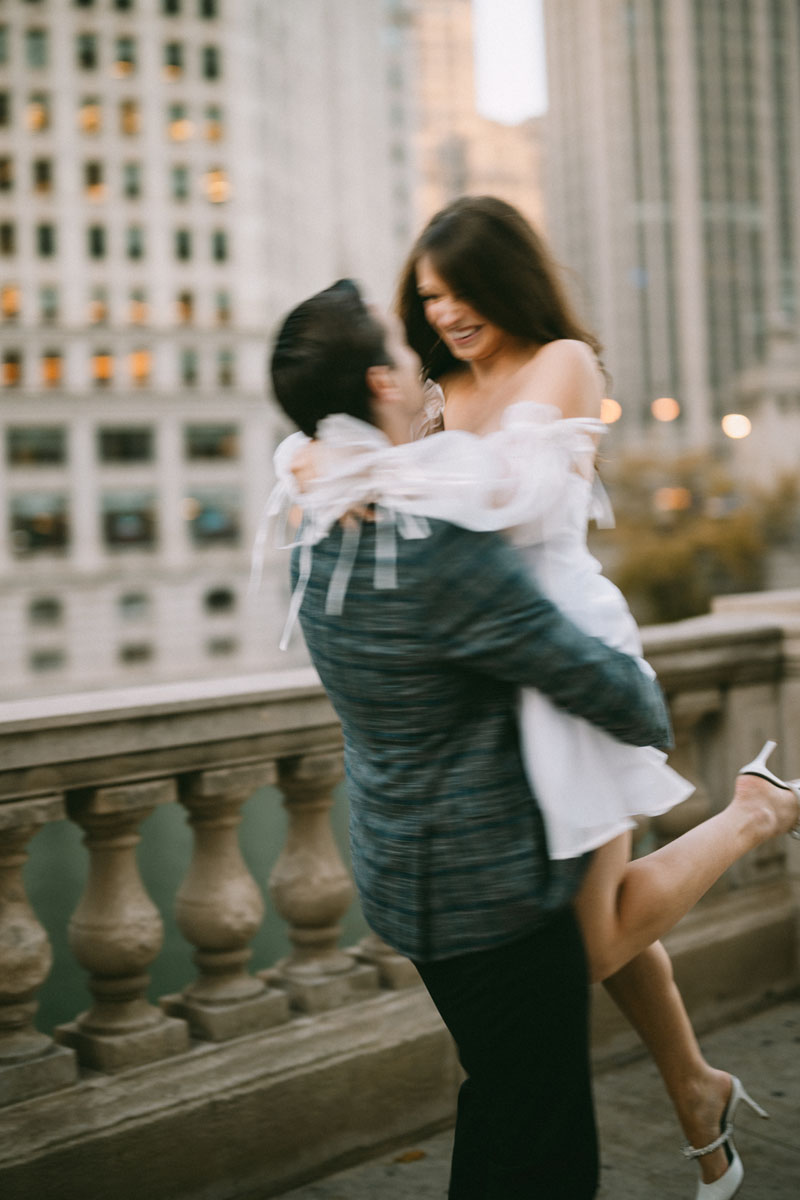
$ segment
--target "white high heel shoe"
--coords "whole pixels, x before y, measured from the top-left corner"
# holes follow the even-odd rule
[[[734,1123],[735,1112],[740,1101],[744,1101],[761,1118],[768,1119],[769,1114],[751,1098],[737,1077],[731,1075],[732,1084],[731,1093],[720,1122],[721,1133],[716,1139],[703,1148],[697,1149],[688,1145],[683,1148],[682,1152],[687,1159],[695,1159],[709,1154],[722,1147],[727,1155],[729,1164],[726,1173],[711,1183],[699,1182],[695,1200],[731,1200],[739,1191],[743,1181],[744,1173],[742,1163],[733,1143]]]
[[[800,780],[785,781],[776,776],[766,765],[766,761],[777,745],[775,741],[768,740],[754,760],[739,770],[738,775],[753,775],[764,779],[781,788],[793,792],[800,810]],[[790,836],[800,839],[800,815],[794,828],[789,831]]]

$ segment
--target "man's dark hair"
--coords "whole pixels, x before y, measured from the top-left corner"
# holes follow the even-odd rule
[[[385,343],[385,330],[368,309],[355,283],[345,278],[307,299],[288,314],[277,334],[271,360],[271,376],[275,397],[284,411],[307,436],[315,437],[318,422],[329,414],[344,413],[371,423],[371,397],[366,378],[368,368],[378,365],[393,365]]]

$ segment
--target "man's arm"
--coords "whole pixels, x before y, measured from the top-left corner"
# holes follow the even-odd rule
[[[434,654],[465,667],[514,684],[536,688],[569,713],[582,717],[631,745],[671,745],[671,725],[660,686],[645,676],[635,659],[580,631],[535,586],[516,551],[495,534],[476,534],[454,526],[437,525],[429,548],[435,555],[435,570],[428,558],[423,587]]]

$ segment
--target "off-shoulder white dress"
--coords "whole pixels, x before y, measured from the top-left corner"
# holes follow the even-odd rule
[[[602,423],[591,419],[565,419],[551,406],[523,401],[506,409],[500,430],[481,437],[461,431],[436,432],[404,446],[393,446],[378,429],[346,416],[328,417],[320,426],[314,445],[314,481],[299,489],[291,465],[308,439],[295,433],[279,447],[274,460],[278,480],[269,510],[272,515],[293,504],[303,508],[300,575],[286,631],[299,611],[313,547],[344,514],[365,505],[375,506],[378,529],[375,586],[394,587],[394,538],[427,536],[427,516],[478,530],[502,530],[518,549],[540,589],[582,630],[637,658],[646,674],[654,674],[643,658],[638,628],[620,591],[606,578],[586,545],[587,524],[608,503],[593,482],[592,464]],[[598,847],[635,825],[634,816],[662,814],[689,796],[694,787],[666,764],[666,755],[653,747],[630,747],[582,719],[560,710],[538,691],[525,688],[519,695],[519,729],[524,765],[544,818],[550,858],[571,858]],[[358,521],[347,520],[340,561],[328,597],[328,611],[341,610],[358,541]],[[443,401],[433,391],[426,409],[429,428],[436,425],[436,408]]]

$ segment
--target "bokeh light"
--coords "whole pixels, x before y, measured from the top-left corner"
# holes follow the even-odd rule
[[[600,417],[605,424],[612,424],[619,420],[622,414],[622,407],[616,400],[607,397],[602,399]]]
[[[670,422],[676,419],[680,413],[680,405],[677,400],[671,397],[661,397],[654,400],[651,405],[651,412],[654,418],[661,422]]]
[[[752,427],[751,423],[748,417],[742,414],[736,413],[728,413],[722,419],[721,423],[724,434],[731,439],[739,439],[746,438],[751,433]]]

